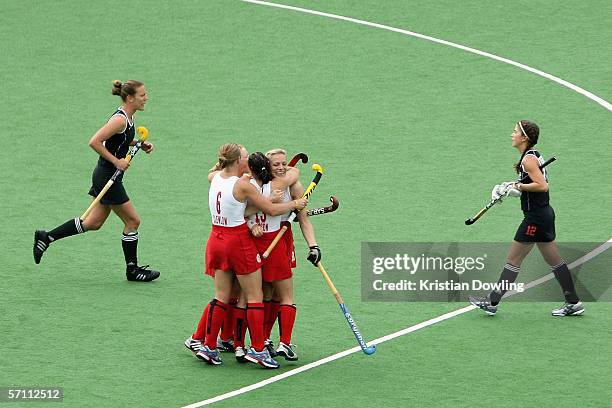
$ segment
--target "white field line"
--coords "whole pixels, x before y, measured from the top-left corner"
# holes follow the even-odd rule
[[[612,111],[612,104],[595,94],[567,81],[545,72],[507,58],[502,57],[483,51],[448,41],[418,33],[394,27],[349,17],[308,9],[258,0],[241,0],[244,2],[294,11],[353,23],[394,32],[448,46],[506,63],[535,74],[555,82],[576,92],[599,104],[607,110]]]
[[[261,388],[268,385],[311,369],[361,351],[361,348],[357,346],[324,358],[274,376],[267,379],[221,395],[185,406],[182,408],[195,408],[208,405]],[[470,311],[477,307],[469,305],[417,324],[368,342],[368,344],[379,344],[416,331]],[[607,250],[612,246],[612,237],[610,239],[580,258],[569,264],[568,267],[572,269],[584,263]],[[525,290],[536,286],[549,280],[554,276],[550,273],[525,285]],[[376,358],[372,356],[363,356],[363,358]]]
[[[224,394],[185,406],[184,408],[193,408],[205,406],[258,389],[281,380],[344,357],[354,353],[361,352],[361,347],[357,346],[294,369],[285,372],[267,379]],[[469,305],[460,309],[446,313],[437,317],[380,338],[368,342],[368,345],[381,343],[412,332],[475,309],[473,305]],[[364,358],[376,358],[372,356],[364,356]]]
[[[612,112],[612,104],[584,89],[550,74],[509,59],[458,44],[417,33],[397,28],[343,16],[296,7],[256,0],[241,0],[249,3],[285,9],[341,20],[403,34],[449,46],[512,65],[548,79],[579,93],[599,104],[608,110]],[[208,405],[261,388],[265,386],[300,373],[360,351],[361,347],[354,347],[338,353],[256,383],[215,397],[188,405],[182,408],[195,408]],[[370,341],[369,344],[379,344],[410,333],[473,310],[475,307],[470,305],[447,313],[396,332]],[[612,244],[612,238],[584,256],[567,266],[571,269],[584,263],[608,249]],[[551,273],[525,285],[526,290],[552,279],[553,274]]]

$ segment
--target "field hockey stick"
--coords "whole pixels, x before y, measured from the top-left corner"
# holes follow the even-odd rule
[[[472,218],[466,220],[465,223],[467,225],[471,225],[473,224],[492,207],[497,203],[501,202],[502,198],[501,196],[492,200],[483,208]],[[549,159],[539,166],[540,170],[544,168],[556,160],[555,155]],[[518,182],[520,183],[526,181],[527,176],[522,178]]]
[[[307,216],[312,216],[319,215],[336,211],[339,206],[339,202],[337,198],[334,196],[330,196],[330,200],[333,204],[329,206],[312,209],[307,211]],[[297,218],[292,221],[297,222]]]
[[[84,221],[91,212],[101,200],[109,189],[110,189],[116,180],[124,171],[117,169],[111,177],[107,182],[104,187],[81,216],[80,219]],[[125,158],[127,160],[128,164],[136,154],[141,148],[142,144],[148,139],[149,133],[148,128],[141,126],[137,128],[138,135],[140,136],[136,144],[132,146],[128,154]]]
[[[304,153],[297,153],[290,161],[288,165],[290,167],[295,167],[295,166],[299,160],[300,161],[303,163],[307,163],[308,161],[308,156]]]
[[[316,187],[320,180],[323,174],[323,168],[318,164],[312,164],[312,169],[317,172],[314,178],[304,193],[302,197],[308,199]],[[288,229],[287,225],[283,225],[279,232],[277,234],[274,239],[266,250],[262,255],[264,259],[266,259],[282,237],[287,230]],[[294,220],[297,215],[298,211],[293,211],[287,220],[288,223],[290,223]]]
[[[343,299],[328,275],[320,261],[316,264],[337,301],[343,314],[346,319],[348,323],[350,328],[355,336],[363,352],[368,355],[373,355],[376,351],[376,345],[368,346],[362,336]]]

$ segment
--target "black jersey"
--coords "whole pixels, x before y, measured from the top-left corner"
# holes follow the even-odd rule
[[[119,159],[125,158],[129,150],[130,144],[134,139],[135,133],[135,129],[133,121],[131,121],[126,112],[119,107],[111,116],[111,118],[118,115],[124,117],[126,121],[125,129],[120,133],[116,133],[104,142],[104,145],[110,153]],[[101,156],[100,157],[98,162],[101,166],[114,168],[114,165]]]
[[[521,208],[523,212],[536,211],[549,205],[549,195],[548,191],[544,192],[534,192],[522,191],[521,196]],[[518,180],[525,178],[522,182],[524,184],[528,184],[533,182],[524,168],[521,162]],[[530,150],[526,152],[525,157],[530,155],[536,157],[540,166],[545,162],[541,154],[535,150]],[[541,169],[547,182],[548,182],[547,168]]]

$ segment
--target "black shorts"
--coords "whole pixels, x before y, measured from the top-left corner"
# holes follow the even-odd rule
[[[114,166],[112,167],[97,165],[92,174],[92,185],[88,194],[95,198],[103,188],[114,173],[116,169]],[[129,198],[123,185],[122,180],[123,175],[120,175],[101,200],[100,203],[104,205],[120,205],[129,201]]]
[[[514,238],[515,241],[522,242],[549,242],[554,241],[556,237],[555,226],[555,214],[553,209],[551,206],[547,206],[533,211],[524,212],[524,219],[518,228]]]

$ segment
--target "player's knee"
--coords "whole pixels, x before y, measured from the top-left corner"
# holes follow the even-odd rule
[[[293,296],[288,294],[286,295],[281,296],[280,301],[281,304],[288,305],[292,305],[293,303]]]
[[[552,267],[552,266],[556,266],[564,262],[564,260],[559,256],[548,256],[550,257],[545,257],[545,259],[548,265]]]
[[[230,296],[230,291],[216,289],[215,292],[215,299],[216,299],[226,304],[229,304]]]
[[[126,227],[127,228],[131,230],[138,230],[139,227],[141,222],[140,218],[137,216],[133,217],[132,217],[124,222]]]
[[[217,295],[214,297],[219,301],[227,305],[229,304],[229,296],[221,294]]]
[[[98,230],[102,227],[103,223],[103,221],[99,220],[89,220],[84,221],[82,224],[86,231],[94,231]]]
[[[255,290],[248,291],[245,293],[246,301],[249,303],[258,303],[263,302],[263,293],[260,288],[260,290],[253,289]]]
[[[506,260],[507,263],[516,267],[520,267],[522,263],[523,259],[519,257],[511,257],[509,256]]]

